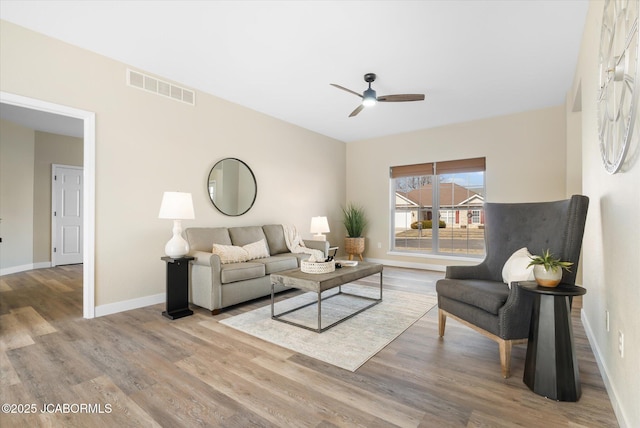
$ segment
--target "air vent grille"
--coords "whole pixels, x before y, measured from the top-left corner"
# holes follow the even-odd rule
[[[195,105],[195,91],[169,83],[148,75],[127,68],[127,84],[130,86],[163,96],[182,102],[192,105]]]

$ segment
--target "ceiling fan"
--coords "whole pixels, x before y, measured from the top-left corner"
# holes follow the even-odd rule
[[[398,102],[417,101],[421,101],[425,99],[425,94],[401,94],[376,96],[376,91],[371,88],[371,83],[375,81],[377,75],[373,73],[368,73],[364,75],[364,80],[369,84],[368,89],[363,92],[362,95],[356,92],[339,85],[332,83],[330,85],[348,92],[362,98],[362,103],[348,116],[351,117],[355,116],[365,107],[373,106],[378,102]]]

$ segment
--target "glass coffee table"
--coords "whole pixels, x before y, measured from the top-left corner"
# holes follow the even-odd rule
[[[320,333],[366,310],[382,301],[383,277],[383,265],[375,263],[359,262],[357,266],[347,266],[337,269],[333,272],[320,274],[311,274],[302,272],[299,268],[271,274],[271,318],[275,320]],[[366,300],[370,300],[372,303],[322,328],[322,301],[342,294]],[[278,314],[274,312],[274,291],[275,285],[291,287],[305,291],[317,293],[317,300],[297,307]],[[356,280],[379,273],[380,275],[379,298],[374,298],[343,292],[341,286]],[[317,329],[282,318],[283,316],[317,303]],[[338,287],[338,292],[322,298],[322,292]]]

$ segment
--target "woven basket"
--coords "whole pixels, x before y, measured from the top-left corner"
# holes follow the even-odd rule
[[[314,274],[320,274],[334,272],[335,270],[335,261],[325,262],[310,262],[303,260],[301,263],[301,271],[305,273]]]

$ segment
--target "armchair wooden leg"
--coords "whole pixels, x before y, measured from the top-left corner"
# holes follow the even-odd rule
[[[438,324],[440,337],[444,336],[445,325],[447,316],[475,330],[499,344],[499,350],[502,376],[506,378],[510,377],[510,370],[512,346],[515,345],[527,343],[527,339],[504,339],[491,333],[460,318],[439,308],[438,311]]]
[[[445,330],[446,324],[446,314],[443,310],[439,309],[438,312],[438,322],[439,336],[443,338]]]
[[[502,374],[504,379],[510,377],[510,368],[512,345],[512,340],[499,340],[499,347],[500,359]]]

